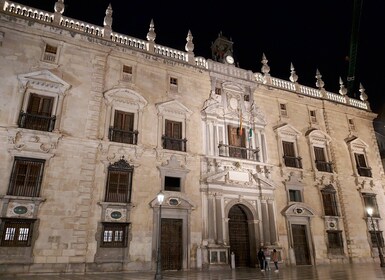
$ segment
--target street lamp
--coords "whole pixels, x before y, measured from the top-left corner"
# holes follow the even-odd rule
[[[162,191],[160,191],[157,195],[157,199],[159,206],[158,228],[158,232],[157,249],[157,265],[155,277],[155,280],[162,279],[161,264],[161,209],[164,198],[164,195]]]
[[[370,216],[373,229],[376,240],[378,251],[380,261],[380,265],[381,267],[385,267],[384,257],[383,256],[382,251],[379,240],[377,234],[375,225],[373,219],[372,215],[373,213],[373,209],[370,207],[368,207],[367,210],[368,215]]]

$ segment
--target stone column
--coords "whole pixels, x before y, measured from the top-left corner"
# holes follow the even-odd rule
[[[212,244],[214,243],[215,237],[215,211],[214,206],[215,204],[213,194],[210,194],[209,192],[208,197],[208,238],[208,242]]]
[[[223,244],[224,240],[223,224],[224,222],[222,211],[222,195],[218,194],[217,194],[215,198],[216,221],[217,237],[217,243],[219,244]]]
[[[54,128],[54,131],[59,131],[61,126],[62,113],[63,103],[64,98],[65,94],[59,94],[58,97],[58,99],[56,107],[56,111],[55,116],[56,116],[56,120]]]
[[[112,111],[112,107],[111,103],[108,103],[106,107],[106,114],[105,127],[104,131],[103,140],[108,141],[109,129],[111,125],[112,115],[111,117]]]
[[[263,242],[265,245],[269,245],[271,244],[270,235],[270,227],[268,215],[268,209],[267,205],[266,200],[262,200],[261,203],[262,220],[263,234]]]
[[[272,200],[268,200],[267,206],[268,206],[269,224],[270,224],[269,229],[270,227],[270,240],[271,244],[277,244],[277,235],[275,219],[275,215],[273,202]]]

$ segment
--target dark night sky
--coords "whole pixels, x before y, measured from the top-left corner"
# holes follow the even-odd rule
[[[315,88],[315,73],[318,68],[325,83],[325,90],[338,93],[340,75],[346,84],[351,33],[354,0],[328,0],[316,1],[312,0],[222,1],[181,1],[171,0],[167,1],[119,0],[64,0],[66,8],[63,15],[102,26],[106,8],[110,2],[113,10],[113,31],[145,40],[150,21],[154,20],[157,44],[184,51],[188,29],[192,31],[195,55],[211,58],[211,44],[217,37],[220,31],[227,37],[232,39],[235,58],[241,68],[257,72],[261,70],[261,57],[264,52],[269,62],[271,76],[289,80],[291,61],[299,77],[298,83]],[[361,82],[366,91],[373,111],[378,112],[385,102],[385,0],[362,0],[356,70],[356,81]],[[19,3],[53,12],[56,0],[18,0]],[[358,87],[354,92],[358,94]]]

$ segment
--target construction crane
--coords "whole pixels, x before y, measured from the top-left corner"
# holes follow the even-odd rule
[[[358,47],[359,35],[361,15],[363,0],[354,0],[353,12],[352,25],[350,41],[349,65],[348,69],[347,84],[348,94],[356,98],[357,94],[353,91],[358,87],[356,87],[357,83],[356,78],[358,72],[356,67],[357,59]]]

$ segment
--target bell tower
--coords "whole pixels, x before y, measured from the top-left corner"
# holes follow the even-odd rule
[[[222,35],[222,32],[220,32],[217,39],[212,44],[211,48],[212,52],[212,59],[215,61],[228,64],[234,64],[233,51],[233,43],[231,39],[230,40],[226,37]]]

